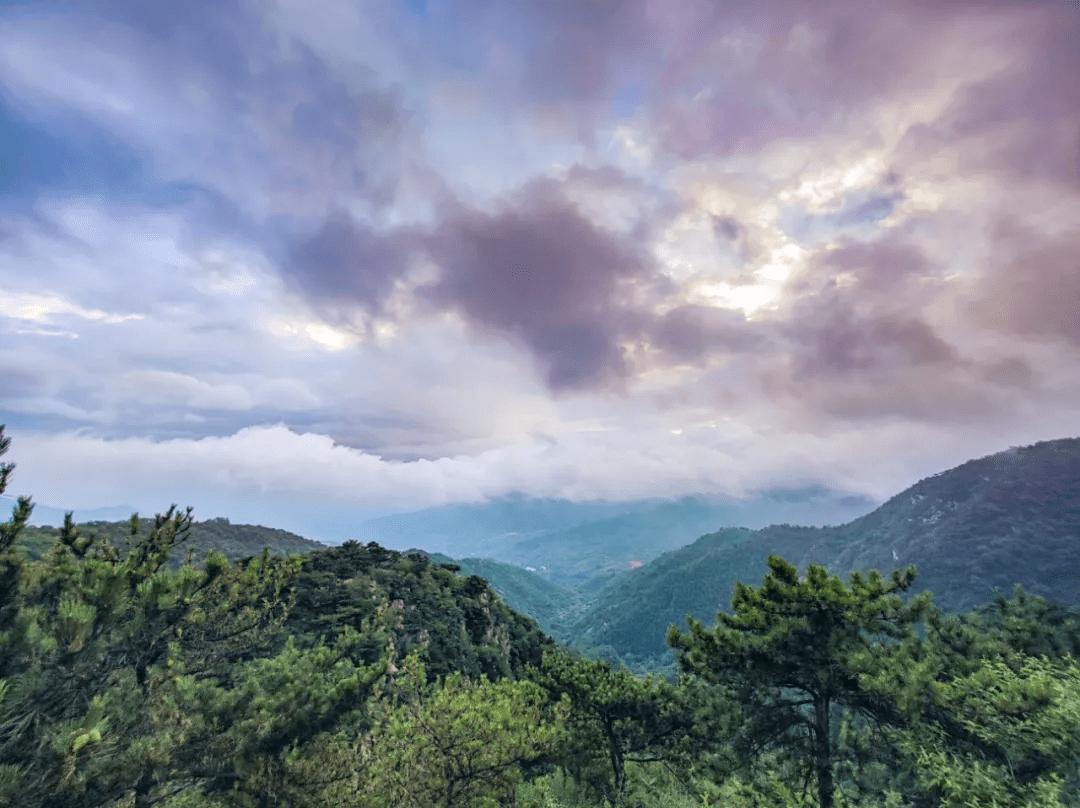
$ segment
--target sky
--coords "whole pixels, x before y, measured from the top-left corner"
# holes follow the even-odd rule
[[[0,411],[16,468],[7,490],[62,509],[128,505],[147,513],[192,504],[197,519],[221,516],[289,528],[318,539],[317,515],[345,518],[523,493],[530,496],[613,500],[819,485],[884,500],[924,477],[1010,446],[1080,435],[1080,9],[1074,0],[967,1],[582,0],[189,0],[174,2],[40,0],[0,6]]]

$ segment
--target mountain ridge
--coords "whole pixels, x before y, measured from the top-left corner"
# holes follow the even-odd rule
[[[663,635],[669,623],[683,627],[686,613],[711,624],[717,611],[728,611],[736,581],[757,586],[765,572],[764,558],[775,552],[803,571],[812,562],[846,578],[851,571],[876,569],[885,574],[914,562],[918,574],[912,593],[931,590],[936,604],[947,612],[962,612],[986,604],[996,588],[1010,590],[1018,582],[1030,593],[1069,605],[1080,602],[1080,551],[1080,438],[1067,438],[1007,449],[927,477],[894,496],[872,512],[840,526],[816,528],[777,524],[758,530],[722,529],[666,554],[610,583],[574,627],[578,647],[608,646],[629,657],[667,656]]]

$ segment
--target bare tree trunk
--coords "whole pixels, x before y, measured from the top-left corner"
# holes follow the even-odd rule
[[[818,783],[819,804],[821,808],[833,808],[834,786],[831,756],[830,734],[829,700],[827,695],[819,694],[815,699],[816,720],[815,735],[815,764]]]

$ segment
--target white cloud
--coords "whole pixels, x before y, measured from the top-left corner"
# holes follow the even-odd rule
[[[297,504],[320,502],[335,506],[408,508],[453,501],[475,501],[521,489],[538,496],[624,499],[709,491],[737,494],[778,485],[796,486],[814,482],[884,500],[927,475],[1015,443],[1024,444],[1060,436],[1065,411],[1043,424],[1015,429],[993,440],[975,430],[893,423],[870,429],[840,429],[820,436],[768,426],[752,429],[737,420],[679,424],[678,418],[651,419],[646,427],[586,428],[560,434],[554,440],[535,438],[468,455],[400,462],[335,444],[327,435],[295,432],[281,426],[245,428],[230,436],[152,441],[142,438],[107,440],[76,434],[43,435],[10,431],[13,441],[10,459],[18,464],[16,489],[58,506],[82,508],[123,501],[146,510],[164,508],[164,500],[196,503],[261,495]]]
[[[261,325],[269,333],[284,340],[290,340],[305,346],[311,345],[330,351],[339,351],[354,345],[358,342],[357,336],[316,320],[308,320],[272,316],[264,319]]]
[[[0,289],[0,315],[13,319],[28,321],[41,324],[47,324],[66,315],[71,315],[88,320],[99,320],[109,324],[142,319],[144,314],[113,314],[97,309],[88,309],[57,296],[26,293],[6,292]]]

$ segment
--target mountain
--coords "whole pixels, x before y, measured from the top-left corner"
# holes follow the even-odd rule
[[[503,558],[456,557],[413,547],[404,552],[418,552],[440,563],[457,565],[463,575],[482,576],[510,608],[536,619],[543,630],[559,640],[568,642],[575,636],[575,623],[587,610],[604,586],[671,549],[685,546],[697,536],[720,525],[735,523],[761,525],[792,513],[833,521],[838,516],[864,513],[873,502],[817,487],[795,490],[771,490],[745,499],[702,495],[685,497],[679,500],[645,500],[614,507],[633,508],[632,512],[556,530],[539,532],[509,544],[510,537],[499,537],[495,551]],[[441,508],[422,512],[422,517],[437,525],[439,513],[468,514],[473,528],[485,517],[500,529],[510,526],[526,527],[523,518],[552,507],[552,501],[516,501],[510,514],[502,505]],[[575,503],[562,502],[563,514],[573,514]],[[416,538],[425,534],[420,531],[408,534]],[[519,521],[498,522],[508,516]],[[379,519],[381,525],[392,524],[391,520]]]
[[[678,500],[652,499],[615,503],[508,497],[480,504],[446,506],[368,520],[357,533],[357,539],[396,548],[421,547],[428,553],[441,553],[454,558],[487,558],[520,567],[533,567],[539,576],[587,600],[594,598],[604,584],[672,549],[684,546],[700,535],[727,525],[761,526],[794,518],[809,524],[836,523],[867,513],[877,504],[871,500],[819,487],[799,489],[775,489],[757,493],[743,499],[713,495],[686,496]]]
[[[361,542],[373,541],[390,548],[422,547],[430,553],[445,553],[456,557],[477,556],[497,557],[522,537],[530,537],[616,516],[636,513],[649,508],[656,500],[621,503],[598,501],[577,502],[547,498],[535,499],[519,495],[510,495],[485,502],[439,506],[408,513],[385,516],[366,520],[356,529],[354,538]]]
[[[193,523],[184,542],[173,547],[166,564],[173,571],[178,570],[190,549],[194,550],[194,563],[200,567],[208,557],[210,549],[218,549],[232,562],[243,558],[259,555],[266,546],[272,554],[285,556],[326,549],[325,545],[283,530],[243,524],[232,524],[225,517]],[[29,558],[38,559],[54,545],[60,533],[59,527],[25,527],[14,544],[23,550]],[[95,532],[108,540],[111,545],[125,549],[125,543],[130,537],[130,519],[112,522],[98,521],[77,523],[80,530],[87,534]],[[153,525],[152,519],[139,519],[140,534],[148,533]]]
[[[1072,438],[1014,447],[923,479],[870,513],[838,527],[817,528],[775,525],[759,530],[725,529],[702,536],[692,544],[665,554],[611,582],[573,628],[578,647],[610,646],[628,659],[669,656],[663,636],[669,624],[684,626],[687,613],[711,626],[717,611],[728,611],[737,580],[758,587],[766,572],[765,559],[774,552],[804,570],[812,561],[847,579],[849,571],[876,569],[886,576],[893,569],[915,564],[919,574],[912,592],[933,591],[935,603],[947,612],[961,613],[988,603],[996,586],[1008,593],[1017,582],[1029,592],[1065,605],[1080,604],[1080,439]]]
[[[799,516],[811,521],[831,521],[863,514],[874,506],[872,501],[819,488],[798,490],[773,490],[745,499],[712,495],[687,496],[675,501],[660,500],[645,503],[635,512],[543,533],[520,540],[503,550],[498,558],[541,570],[540,575],[588,598],[595,597],[602,585],[630,570],[640,567],[666,552],[682,547],[704,533],[729,525],[757,527]]]
[[[588,606],[581,596],[541,577],[534,571],[509,564],[488,559],[474,558],[454,559],[443,554],[429,554],[422,550],[409,549],[406,554],[416,552],[465,576],[476,575],[486,580],[491,589],[497,592],[504,603],[514,611],[533,618],[545,632],[560,642],[569,642],[573,625]]]
[[[138,509],[125,505],[116,506],[77,510],[73,510],[73,520],[77,523],[96,521],[103,521],[126,520]],[[35,502],[29,524],[35,526],[51,526],[58,527],[63,525],[64,521],[65,510]],[[0,495],[0,509],[6,519],[17,502],[17,498]]]

